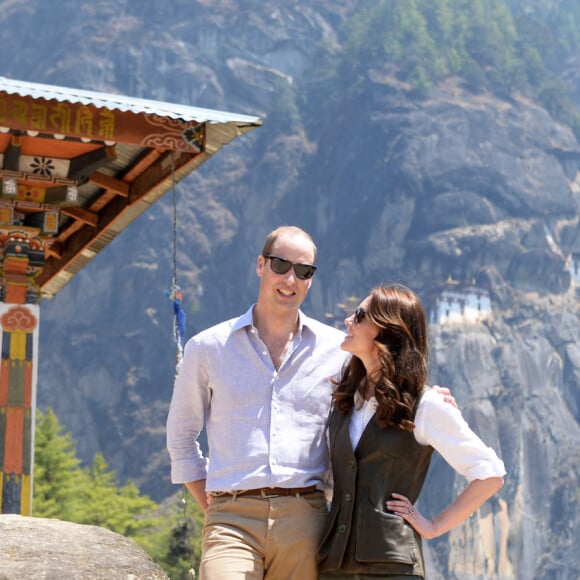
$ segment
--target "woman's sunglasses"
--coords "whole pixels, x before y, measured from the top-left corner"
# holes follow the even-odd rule
[[[367,316],[367,312],[363,309],[359,307],[355,311],[353,317],[353,321],[355,325],[357,325]]]
[[[298,279],[305,280],[312,278],[317,268],[317,266],[290,262],[292,261],[281,258],[265,254],[263,254],[263,257],[270,260],[270,265],[273,272],[277,274],[286,274],[292,267]]]

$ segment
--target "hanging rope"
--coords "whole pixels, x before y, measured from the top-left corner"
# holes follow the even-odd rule
[[[172,286],[170,294],[170,298],[173,302],[174,315],[173,328],[174,339],[177,346],[176,371],[183,357],[184,340],[185,334],[186,316],[182,307],[183,297],[177,278],[177,194],[175,174],[174,159],[172,155],[172,191],[173,213],[173,231],[172,248],[173,252],[172,259],[173,268],[172,277]]]
[[[191,497],[185,485],[182,485],[182,495],[181,502],[183,510],[184,528],[184,533],[189,540],[188,532],[190,528],[189,523],[192,519],[188,512],[188,499],[190,502]],[[195,569],[194,555],[195,556],[193,548],[190,541],[190,567],[188,571],[188,577],[193,580],[196,576]]]
[[[177,192],[175,174],[174,158],[172,154],[172,201],[173,211],[172,246],[172,286],[169,296],[173,303],[174,316],[173,323],[173,334],[177,347],[176,366],[175,377],[176,379],[183,356],[184,341],[185,334],[186,316],[182,307],[183,297],[177,278]],[[189,493],[185,485],[182,485],[182,496],[181,501],[183,513],[184,527],[184,534],[187,534],[188,526],[190,519],[186,497]],[[190,558],[190,568],[188,571],[188,577],[193,580],[196,576],[194,566],[194,552],[192,548]]]

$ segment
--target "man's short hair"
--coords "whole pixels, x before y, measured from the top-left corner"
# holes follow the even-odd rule
[[[316,263],[317,251],[316,245],[311,235],[299,227],[295,226],[283,225],[285,226],[280,226],[270,232],[266,238],[262,251],[262,255],[270,255],[272,248],[277,240],[281,235],[298,236],[304,237],[311,242],[314,252],[314,263]]]

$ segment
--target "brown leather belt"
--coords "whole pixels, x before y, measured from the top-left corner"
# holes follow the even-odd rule
[[[248,496],[253,495],[261,497],[265,499],[283,496],[302,495],[317,492],[316,485],[312,485],[307,487],[293,488],[269,487],[237,491],[219,492],[215,493],[216,496],[230,495],[237,497]]]

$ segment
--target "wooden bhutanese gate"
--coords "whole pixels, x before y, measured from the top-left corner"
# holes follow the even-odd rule
[[[127,226],[172,187],[236,137],[261,125],[260,118],[174,104],[0,78],[0,325],[2,332],[2,352],[0,370],[0,513],[32,514],[35,409],[38,357],[39,302],[46,297],[52,297]]]

